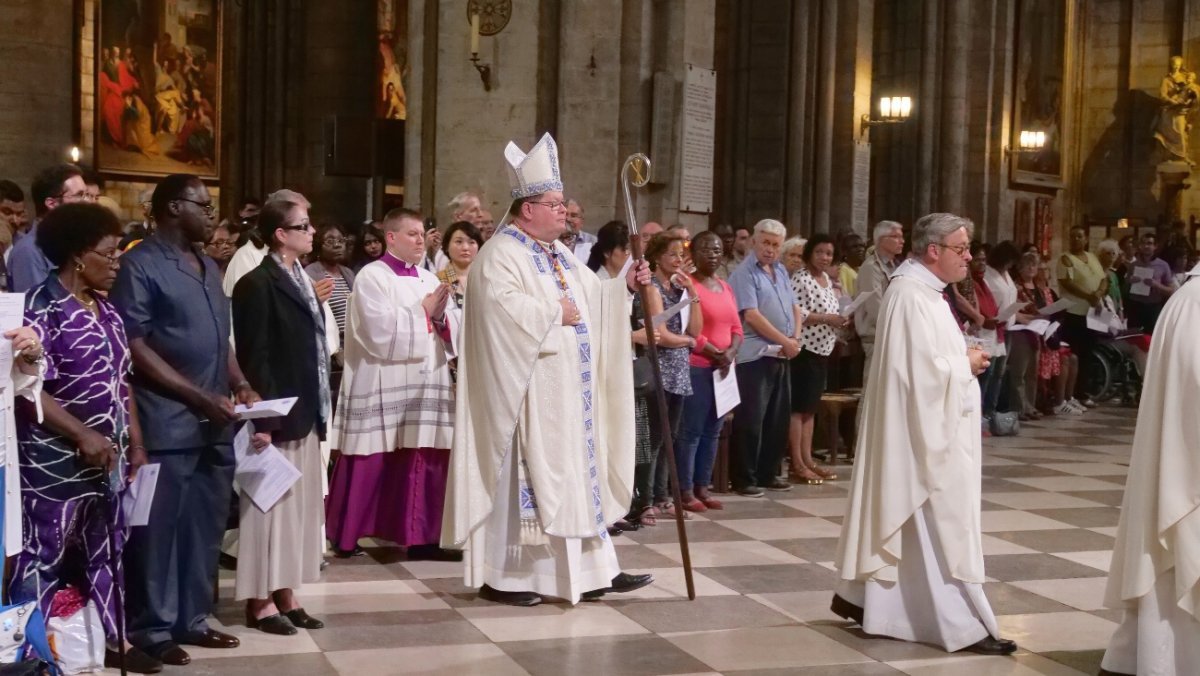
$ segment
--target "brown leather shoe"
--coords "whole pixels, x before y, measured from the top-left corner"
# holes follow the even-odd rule
[[[241,641],[236,637],[225,633],[219,632],[210,628],[206,632],[185,637],[179,643],[215,649],[229,649],[238,647]]]
[[[151,646],[143,651],[150,656],[158,660],[164,664],[176,666],[185,666],[190,664],[191,659],[189,654],[181,647],[173,641],[166,641]]]

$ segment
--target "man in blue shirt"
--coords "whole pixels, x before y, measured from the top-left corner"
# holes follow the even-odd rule
[[[180,644],[231,649],[239,644],[238,638],[213,630],[206,621],[212,606],[212,585],[230,503],[233,474],[232,424],[236,419],[231,392],[240,404],[258,400],[230,350],[230,309],[215,262],[199,250],[207,235],[214,207],[206,186],[195,176],[180,174],[165,177],[151,197],[156,231],[124,255],[111,298],[122,316],[134,363],[133,391],[150,462],[161,465],[150,524],[133,530],[125,552],[129,641],[166,664],[185,665],[191,660]]]
[[[36,243],[37,222],[51,210],[64,203],[95,201],[88,191],[79,167],[68,164],[62,164],[44,169],[35,176],[31,186],[31,190],[37,220],[32,224],[27,235],[19,239],[13,247],[8,264],[8,289],[14,292],[25,292],[42,283],[54,268]]]
[[[737,376],[741,403],[733,424],[733,458],[731,473],[735,491],[744,496],[762,497],[765,489],[781,491],[790,490],[790,484],[779,477],[780,462],[783,452],[787,449],[791,402],[788,361],[799,353],[800,345],[796,336],[801,324],[801,308],[796,302],[787,271],[779,260],[781,247],[787,232],[778,220],[764,219],[755,225],[752,250],[730,276],[729,282],[735,293],[745,332],[745,339],[737,355]]]

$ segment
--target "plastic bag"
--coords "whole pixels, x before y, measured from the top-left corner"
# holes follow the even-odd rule
[[[49,642],[57,664],[65,674],[100,673],[103,669],[106,640],[99,612],[92,601],[86,601],[77,588],[68,587],[55,594],[48,623]]]

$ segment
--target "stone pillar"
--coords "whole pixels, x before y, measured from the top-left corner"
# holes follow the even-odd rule
[[[945,76],[943,94],[941,98],[943,123],[941,151],[939,198],[936,206],[937,210],[961,214],[965,207],[964,190],[967,153],[968,100],[967,77],[970,58],[971,18],[971,0],[946,0],[945,47],[943,58]]]
[[[809,232],[828,232],[830,228],[833,161],[832,157],[833,149],[837,44],[838,2],[834,0],[823,0],[821,4],[818,49],[818,82],[815,113],[816,127],[814,173],[814,194],[813,221]]]
[[[75,88],[74,4],[73,0],[47,0],[35,3],[24,0],[0,0],[0,12],[6,27],[4,40],[0,41],[0,62],[6,65],[0,84],[0,164],[5,173],[1,178],[13,180],[28,194],[32,176],[46,166],[67,160],[67,150],[76,143],[74,124]]]
[[[811,165],[812,133],[807,124],[813,100],[809,89],[816,73],[809,59],[812,32],[810,23],[815,3],[807,2],[794,3],[791,27],[792,45],[789,89],[790,101],[787,119],[788,138],[785,224],[794,230],[805,232],[809,230],[813,203],[813,191]]]
[[[919,131],[915,219],[933,211],[937,137],[939,107],[936,103],[940,88],[938,84],[938,63],[940,34],[940,10],[941,0],[927,0],[923,5],[921,40],[921,63],[919,93],[914,112],[918,117]]]
[[[861,130],[861,118],[872,113],[872,54],[874,43],[874,0],[840,0],[837,28],[838,57],[835,76],[838,82],[835,99],[832,153],[832,185],[839,186],[831,192],[829,231],[837,233],[854,229],[865,236],[866,228],[865,222],[853,222],[855,199],[869,200],[869,185],[855,185],[855,172],[857,141],[869,140],[874,144],[891,144],[898,138],[893,129],[882,129],[864,134]],[[870,175],[869,163],[864,169]]]

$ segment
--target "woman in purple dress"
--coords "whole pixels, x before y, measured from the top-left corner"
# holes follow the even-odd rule
[[[27,294],[25,317],[44,346],[44,381],[39,401],[41,418],[32,404],[21,405],[17,416],[23,516],[23,548],[16,558],[9,589],[15,602],[37,600],[46,618],[55,592],[69,582],[80,587],[98,609],[109,645],[105,665],[116,666],[117,619],[122,611],[121,556],[126,534],[119,498],[146,458],[128,379],[131,362],[122,319],[104,295],[116,280],[122,226],[105,207],[85,203],[64,205],[39,222],[37,244],[57,270]],[[161,662],[126,645],[126,668],[135,674],[161,671]]]

